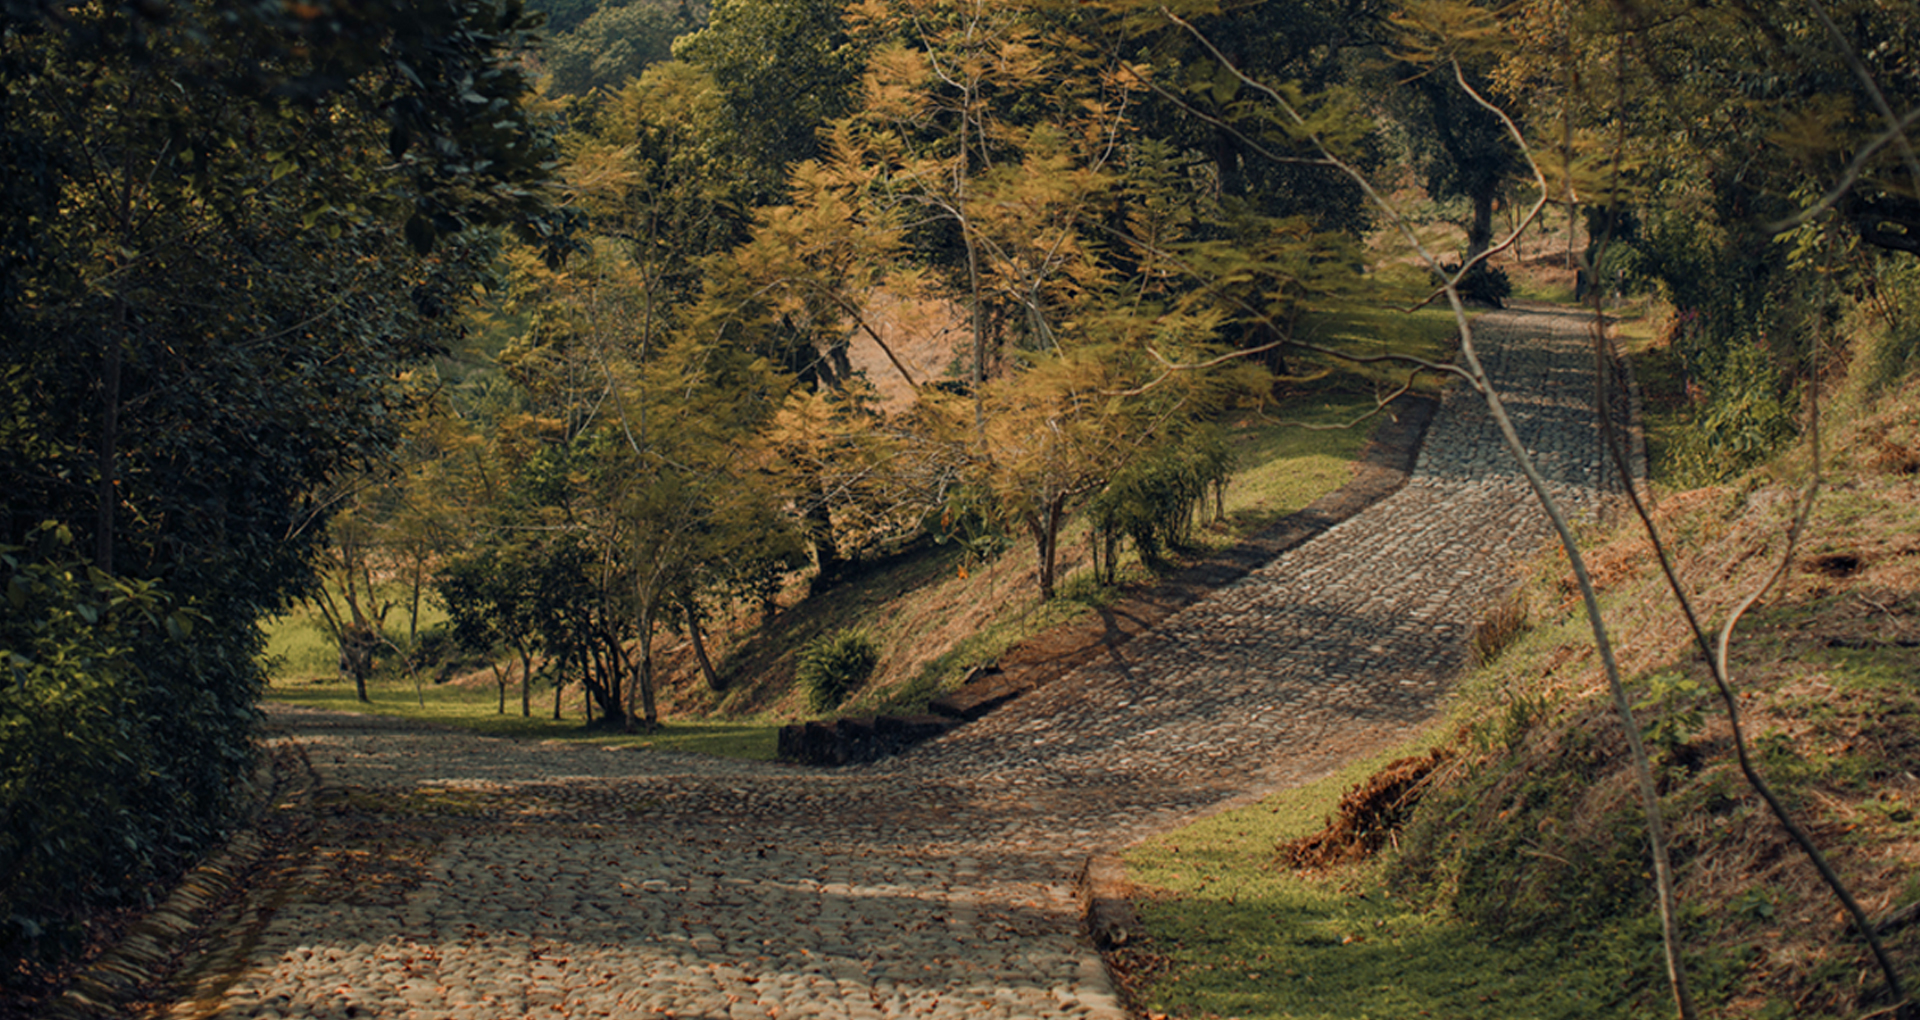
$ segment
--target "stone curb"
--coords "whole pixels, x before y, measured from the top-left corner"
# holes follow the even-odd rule
[[[1087,940],[1103,955],[1129,944],[1138,932],[1138,923],[1125,878],[1125,865],[1117,854],[1102,852],[1089,856],[1078,878],[1077,891],[1081,903]]]
[[[1036,640],[1010,650],[996,666],[980,668],[957,690],[934,700],[929,706],[932,716],[866,717],[828,722],[814,721],[782,726],[779,738],[780,759],[806,765],[837,766],[869,762],[901,752],[926,739],[978,719],[1116,649],[1216,589],[1232,583],[1400,490],[1409,478],[1440,401],[1434,397],[1412,397],[1381,426],[1363,452],[1352,480],[1228,549],[1196,562],[1100,611],[1096,622],[1065,625],[1085,632],[1079,646],[1068,654],[1024,663],[1021,650],[1041,644]]]
[[[241,887],[242,881],[269,849],[260,829],[269,811],[277,805],[286,810],[307,810],[316,784],[302,757],[292,775],[277,766],[275,749],[266,749],[248,785],[252,803],[239,830],[178,881],[168,898],[133,925],[120,942],[82,970],[59,996],[47,1002],[34,1014],[40,1020],[97,1020],[128,1015],[130,1005],[175,974],[181,953],[215,913],[219,904]]]

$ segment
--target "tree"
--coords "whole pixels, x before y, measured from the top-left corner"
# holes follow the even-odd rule
[[[146,690],[157,693],[128,718],[127,741],[153,748],[151,788],[131,808],[175,836],[165,848],[112,875],[88,872],[42,902],[5,903],[9,916],[71,918],[76,906],[136,898],[140,883],[176,868],[219,833],[251,759],[252,701],[259,687],[257,622],[314,584],[312,554],[334,509],[312,497],[328,481],[382,457],[396,442],[408,397],[395,375],[454,335],[454,315],[489,258],[492,241],[463,227],[510,224],[560,240],[540,188],[553,147],[520,104],[527,85],[516,61],[528,27],[518,6],[474,2],[254,5],[216,1],[199,5],[102,4],[79,8],[10,3],[0,20],[0,348],[0,543],[18,545],[49,521],[80,539],[92,570],[132,585],[162,578],[171,597],[204,616],[190,646],[174,648],[153,629],[128,638]],[[114,831],[102,806],[102,838]]]
[[[784,193],[788,168],[819,155],[816,132],[822,126],[844,115],[856,97],[863,50],[846,28],[844,0],[718,0],[705,26],[675,43],[674,55],[710,75],[723,97],[722,116],[711,125],[709,143],[729,163],[722,176],[743,185],[748,206],[776,204]]]
[[[447,609],[454,636],[463,647],[492,655],[504,646],[516,653],[521,665],[521,706],[523,716],[529,716],[533,659],[542,646],[541,623],[552,614],[554,594],[545,583],[552,576],[540,559],[541,548],[506,533],[497,535],[498,541],[476,543],[469,551],[448,561],[442,568],[436,588]],[[505,714],[506,674],[496,665],[495,672],[501,714]]]
[[[739,257],[762,273],[742,272],[737,306],[750,294],[812,338],[799,349],[829,354],[850,330],[865,329],[860,313],[873,290],[937,291],[930,269],[968,311],[972,334],[962,400],[922,386],[904,457],[950,501],[965,492],[990,518],[1030,536],[1040,560],[1040,590],[1051,598],[1059,530],[1075,506],[1180,422],[1210,413],[1241,380],[1229,358],[1192,370],[1175,367],[1209,360],[1232,305],[1217,288],[1186,286],[1188,261],[1231,261],[1233,282],[1259,292],[1253,318],[1288,304],[1273,255],[1311,250],[1314,232],[1261,222],[1267,235],[1256,252],[1194,237],[1193,221],[1219,208],[1192,201],[1164,144],[1136,137],[1132,119],[1148,70],[1117,62],[1040,6],[907,1],[864,4],[852,16],[858,39],[872,50],[864,106],[823,134],[827,159],[795,168],[792,206],[772,211]],[[816,422],[859,421],[815,410]],[[771,324],[773,311],[741,318]],[[972,423],[963,428],[957,414],[970,406]]]
[[[569,30],[551,35],[544,51],[544,65],[552,79],[551,88],[561,95],[582,95],[597,89],[618,90],[652,66],[671,59],[674,40],[698,28],[694,14],[685,3],[656,3],[649,0],[635,0],[631,3],[602,6]]]

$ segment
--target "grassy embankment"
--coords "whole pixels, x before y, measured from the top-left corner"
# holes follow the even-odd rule
[[[1146,842],[1127,856],[1146,935],[1124,957],[1148,1016],[1267,1018],[1457,1017],[1576,1018],[1672,1015],[1651,904],[1644,826],[1571,579],[1558,555],[1543,555],[1513,599],[1483,625],[1492,660],[1460,683],[1449,719],[1416,744],[1394,749],[1324,781]],[[1829,476],[1789,580],[1740,625],[1732,665],[1745,727],[1762,770],[1850,884],[1913,983],[1920,942],[1911,909],[1920,899],[1920,690],[1920,508],[1920,382],[1868,399],[1860,387],[1828,416]],[[1673,837],[1688,966],[1696,994],[1718,1015],[1762,1017],[1872,1015],[1882,980],[1830,895],[1737,773],[1726,718],[1636,521],[1589,534],[1589,557],[1657,766]],[[1685,577],[1713,625],[1776,566],[1808,458],[1801,448],[1730,485],[1661,495],[1657,513]],[[1345,792],[1387,760],[1443,744],[1448,756],[1388,848],[1358,863],[1304,871],[1284,862],[1278,846],[1320,830]],[[1686,426],[1682,383],[1653,340],[1658,324],[1644,316],[1624,324],[1649,404],[1648,433],[1658,475],[1662,446]]]
[[[718,627],[710,645],[728,689],[715,694],[700,681],[685,643],[664,634],[656,651],[666,664],[659,699],[665,728],[651,735],[624,735],[585,730],[578,691],[564,695],[563,720],[553,720],[553,689],[536,681],[530,719],[519,716],[519,669],[513,669],[504,716],[491,672],[483,668],[444,684],[386,675],[370,684],[371,705],[357,704],[352,686],[335,675],[333,650],[310,620],[296,613],[272,628],[270,652],[282,658],[267,696],[272,700],[318,707],[405,715],[515,738],[587,740],[754,758],[772,757],[777,726],[806,716],[803,699],[794,688],[795,652],[811,639],[853,626],[866,629],[881,651],[877,672],[837,715],[915,710],[1012,646],[1118,598],[1119,592],[1094,583],[1087,561],[1084,527],[1070,524],[1060,555],[1061,597],[1043,604],[1035,596],[1035,559],[1028,544],[1018,541],[982,563],[954,545],[926,547],[872,566],[817,596],[803,597],[804,582],[797,578],[771,620],[744,612]],[[1349,429],[1311,430],[1295,424],[1336,425],[1361,417],[1401,381],[1386,369],[1358,370],[1301,359],[1293,366],[1302,376],[1277,404],[1237,411],[1225,420],[1238,463],[1226,496],[1226,518],[1197,530],[1196,546],[1216,549],[1257,530],[1344,483],[1375,422]],[[1451,343],[1451,320],[1438,310],[1412,316],[1363,311],[1314,317],[1303,326],[1317,341],[1374,352],[1391,350],[1445,360]],[[1122,583],[1149,578],[1149,567],[1123,559]]]

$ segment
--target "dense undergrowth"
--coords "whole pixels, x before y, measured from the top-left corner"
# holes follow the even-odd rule
[[[1286,849],[1332,820],[1337,831],[1383,806],[1362,795],[1335,801],[1371,768],[1288,801],[1262,804],[1141,846],[1131,857],[1135,880],[1163,891],[1143,902],[1149,944],[1134,949],[1136,996],[1152,1015],[1267,1017],[1453,1016],[1570,1017],[1673,1015],[1655,915],[1645,818],[1572,574],[1556,548],[1534,559],[1510,600],[1489,612],[1475,643],[1483,665],[1460,684],[1448,719],[1426,737],[1443,756],[1380,853],[1328,868],[1297,869]],[[1862,903],[1909,983],[1920,958],[1920,683],[1920,381],[1893,371],[1869,336],[1847,373],[1835,373],[1822,443],[1829,453],[1824,484],[1786,579],[1740,622],[1731,646],[1730,673],[1755,763]],[[1713,1016],[1869,1016],[1890,1006],[1880,973],[1835,898],[1737,771],[1727,717],[1639,521],[1625,514],[1586,535],[1587,551],[1656,771],[1675,861],[1685,957],[1696,994]],[[1705,621],[1714,628],[1787,557],[1787,532],[1812,467],[1805,442],[1724,484],[1686,490],[1656,485],[1652,514]],[[1683,436],[1699,408],[1662,397],[1665,349],[1640,344],[1657,464],[1676,474],[1697,470]],[[1202,883],[1171,853],[1278,811],[1288,824],[1222,841]]]

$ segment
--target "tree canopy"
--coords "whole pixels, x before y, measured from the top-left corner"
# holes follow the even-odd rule
[[[461,307],[487,272],[497,241],[484,228],[511,228],[549,254],[564,237],[541,188],[557,150],[549,131],[521,104],[530,86],[518,60],[532,27],[518,5],[451,1],[386,5],[110,4],[86,6],[8,4],[0,20],[0,362],[0,546],[9,550],[11,576],[35,590],[83,601],[116,585],[136,585],[168,620],[199,619],[189,643],[179,627],[128,629],[116,640],[125,668],[83,682],[84,660],[8,640],[6,690],[107,682],[122,730],[100,738],[152,748],[136,777],[109,781],[94,736],[78,736],[68,750],[84,788],[140,810],[70,805],[109,827],[91,839],[134,846],[133,863],[77,872],[59,888],[19,890],[0,941],[25,947],[64,945],[74,909],[132,894],[145,877],[168,870],[217,832],[237,779],[249,765],[251,704],[258,685],[256,622],[310,589],[313,552],[335,507],[315,500],[325,483],[384,463],[416,399],[401,372],[459,338]],[[8,874],[41,874],[42,855],[62,853],[7,803]],[[93,581],[76,589],[33,580],[81,555]],[[9,700],[7,724],[44,725],[49,700]],[[47,534],[72,540],[39,559]]]

